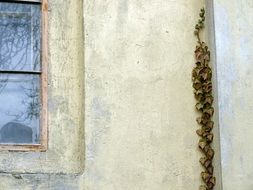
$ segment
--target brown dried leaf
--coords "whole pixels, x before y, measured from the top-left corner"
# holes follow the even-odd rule
[[[208,107],[210,108],[204,109],[203,113],[205,113],[211,116],[213,116],[214,110],[214,108],[212,107]]]
[[[202,185],[201,185],[199,189],[200,190],[208,190],[206,186]]]
[[[195,67],[192,72],[192,76],[195,77],[197,77],[198,76],[200,71],[200,67]]]
[[[210,167],[206,167],[206,168],[208,172],[208,173],[213,174],[214,167],[212,166],[208,166]]]
[[[204,93],[203,92],[200,88],[199,90],[195,90],[195,94],[198,95],[202,94],[201,95]]]
[[[210,174],[206,172],[202,172],[201,175],[202,178],[205,183],[208,183],[209,181],[212,177],[212,175],[210,175]]]
[[[193,87],[195,90],[199,90],[202,86],[201,82],[197,79],[193,82]]]
[[[204,147],[203,151],[207,154],[208,152],[211,148],[208,144]],[[209,158],[209,157],[208,156],[208,158]]]
[[[202,65],[203,64],[199,61],[196,62],[197,67],[201,67]]]
[[[203,120],[202,117],[198,117],[196,120],[198,124],[201,124]]]
[[[207,186],[208,190],[213,190],[214,185],[211,183],[207,183]]]
[[[212,163],[212,161],[208,159],[207,159],[204,164],[204,168],[205,166],[207,168],[208,166],[209,168]]]
[[[208,77],[208,73],[205,73],[201,74],[201,76],[205,81]]]
[[[200,141],[198,144],[200,149],[204,150],[205,146],[206,148],[207,143],[204,141]]]
[[[210,147],[206,153],[206,155],[209,159],[213,159],[215,153],[213,149],[211,148]]]
[[[214,135],[211,133],[206,136],[207,142],[212,142],[213,140]]]
[[[203,58],[203,53],[204,51],[202,47],[200,46],[198,46],[195,51],[195,56],[196,60],[200,61],[200,63]]]
[[[203,126],[203,130],[206,132],[210,132],[212,129],[212,128],[205,126]]]
[[[215,187],[216,181],[215,177],[212,177],[207,184],[207,186],[210,190],[213,189],[214,185]]]
[[[209,182],[211,182],[214,186],[216,183],[216,178],[214,177],[212,177]]]
[[[197,110],[201,111],[203,109],[203,105],[201,103],[197,103],[195,106]]]
[[[204,58],[208,63],[210,60],[210,53],[211,52],[207,51],[204,56]]]
[[[204,132],[202,129],[198,129],[196,132],[199,136],[203,136]]]
[[[208,121],[206,124],[206,126],[212,129],[213,129],[214,123],[213,121]]]
[[[204,165],[207,159],[206,157],[201,157],[199,161],[202,165]]]
[[[211,105],[212,105],[213,101],[213,97],[211,96],[207,96],[205,99],[205,103],[204,101],[205,105],[207,103]]]
[[[195,94],[195,97],[197,101],[202,102],[203,98],[203,95],[201,94]]]

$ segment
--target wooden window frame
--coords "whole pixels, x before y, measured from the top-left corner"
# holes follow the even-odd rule
[[[48,88],[48,0],[14,0],[4,1],[0,0],[0,2],[4,2],[25,3],[31,3],[40,4],[41,6],[41,68],[40,83],[41,87],[40,89],[41,101],[42,107],[40,117],[40,143],[38,144],[0,144],[0,151],[6,150],[9,151],[25,151],[42,152],[47,151],[48,147],[48,104],[48,94],[47,96]]]

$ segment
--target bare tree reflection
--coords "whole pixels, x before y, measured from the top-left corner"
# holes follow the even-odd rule
[[[17,114],[11,114],[10,112],[7,114],[14,116],[15,116],[15,120],[18,121],[22,122],[30,120],[35,120],[39,118],[40,116],[40,107],[41,109],[40,100],[40,91],[38,83],[38,80],[34,79],[35,80],[29,80],[30,84],[29,85],[29,89],[27,86],[21,85],[23,92],[21,93],[24,93],[26,97],[27,98],[23,99],[21,104],[25,106],[26,108],[25,110]]]
[[[28,59],[28,49],[31,42],[30,41],[29,23],[25,22],[22,18],[23,17],[19,18],[20,16],[13,13],[1,13],[0,15],[1,19],[0,26],[0,67],[1,69],[10,70],[23,69]]]
[[[0,95],[6,86],[8,81],[8,76],[0,75]]]
[[[26,136],[27,139],[29,135],[28,134],[32,135],[33,142],[39,142],[39,124],[40,118],[39,120],[40,114],[40,96],[39,79],[39,75],[21,75],[10,75],[10,76],[6,90],[5,89],[0,97],[0,103],[2,104],[4,100],[1,100],[1,96],[3,96],[5,101],[7,96],[14,92],[16,96],[12,96],[16,99],[10,99],[14,101],[8,104],[7,106],[3,105],[5,112],[5,116],[9,119],[2,124],[2,130],[0,127],[0,133],[9,134],[7,135],[2,135],[0,140],[6,140],[15,139],[15,144],[21,140],[11,135],[17,134],[16,130],[20,131],[22,127]],[[32,133],[28,132],[28,128],[32,128]],[[19,133],[21,138],[26,138],[21,136],[22,133]]]
[[[3,102],[8,100],[1,100],[1,95],[9,84],[19,85],[21,90],[17,95],[23,94],[27,98],[23,98],[19,104],[26,108],[18,113],[12,110],[6,110],[5,114],[12,116],[14,121],[22,122],[36,120],[40,117],[40,97],[39,80],[33,80],[39,77],[37,75],[31,76],[29,80],[19,79],[22,81],[12,81],[11,77],[15,74],[1,73],[1,71],[36,71],[40,70],[40,11],[39,7],[33,7],[32,5],[11,3],[0,3],[0,101]]]

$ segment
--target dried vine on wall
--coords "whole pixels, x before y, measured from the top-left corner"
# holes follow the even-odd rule
[[[197,101],[196,108],[201,114],[201,117],[197,118],[197,123],[202,127],[196,131],[200,138],[198,146],[204,155],[200,160],[201,165],[206,169],[201,173],[201,176],[205,185],[200,185],[200,190],[213,190],[217,179],[213,175],[214,168],[213,165],[213,158],[215,153],[211,145],[212,144],[214,135],[213,135],[212,131],[214,124],[212,118],[214,111],[213,105],[212,86],[212,71],[210,65],[209,66],[210,60],[210,52],[207,46],[200,38],[200,32],[204,29],[205,14],[205,10],[201,8],[200,14],[200,18],[198,22],[195,27],[195,31],[194,33],[197,38],[197,44],[195,52],[196,64],[193,70],[192,75],[194,94]]]

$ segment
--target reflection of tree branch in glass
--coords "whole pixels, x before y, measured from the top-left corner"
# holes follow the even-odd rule
[[[34,80],[29,80],[25,81],[30,83],[30,86],[28,87],[21,84],[20,83],[20,88],[25,96],[26,98],[25,97],[22,101],[22,105],[23,105],[27,108],[17,114],[14,114],[10,111],[9,111],[5,113],[11,116],[14,116],[16,121],[23,122],[27,121],[31,121],[34,119],[39,119],[40,113],[40,107],[41,109],[40,100],[40,90],[38,85],[38,81],[36,81],[36,77]],[[19,83],[22,81],[13,81],[11,82]]]
[[[29,131],[29,127],[32,131],[31,136],[32,141],[29,143],[38,143],[40,112],[40,66],[40,48],[41,50],[40,33],[41,26],[40,17],[40,5],[30,4],[8,3],[0,3],[0,106],[0,136],[1,134],[0,142],[9,143],[20,143],[21,136]],[[22,129],[24,129],[24,134],[21,132],[16,133]],[[19,139],[12,137],[15,133]],[[30,142],[24,140],[26,144]],[[12,138],[11,142],[8,141]]]
[[[40,102],[40,98],[39,94],[40,90],[37,84],[33,80],[31,83],[31,88],[27,88],[23,86],[22,87],[26,96],[27,96],[27,99],[25,99],[21,102],[26,106],[26,108],[25,112],[22,112],[22,114],[18,116],[17,115],[17,120],[23,119],[23,121],[28,120],[38,119],[40,115],[40,106],[41,108]]]

